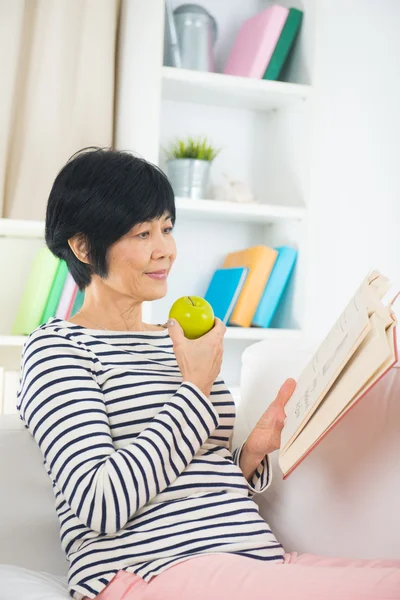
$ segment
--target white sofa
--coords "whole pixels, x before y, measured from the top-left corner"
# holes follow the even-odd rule
[[[262,514],[286,549],[330,555],[371,558],[377,557],[400,558],[400,521],[398,509],[400,494],[400,367],[396,367],[337,426],[284,483],[273,455],[274,474],[272,484],[263,495],[254,496]],[[17,416],[2,416],[0,420],[0,584],[6,575],[10,590],[10,572],[15,582],[24,575],[30,589],[38,589],[35,600],[68,598],[65,589],[67,563],[60,546],[52,489],[44,469],[40,452]],[[242,355],[241,395],[233,441],[234,448],[245,439],[286,378],[291,376],[296,379],[315,349],[316,344],[302,340],[284,341],[262,341],[249,346]],[[0,586],[0,600],[11,600],[31,597],[20,592],[8,596]],[[58,576],[33,581],[31,571],[40,571]],[[45,595],[38,591],[42,584],[50,586]]]
[[[261,512],[286,550],[352,558],[400,558],[400,362],[337,424],[287,480],[283,481],[277,463],[277,452],[272,456],[273,482],[264,495],[254,496]],[[242,355],[241,383],[241,398],[233,444],[246,437],[267,406],[274,398],[280,386],[287,377],[297,378],[317,347],[316,343],[301,340],[276,342],[267,340],[249,346]]]

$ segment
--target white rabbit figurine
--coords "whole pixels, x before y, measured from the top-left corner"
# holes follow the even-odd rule
[[[256,202],[254,195],[249,187],[244,182],[231,179],[225,172],[223,176],[225,180],[222,184],[214,187],[214,198],[218,200],[241,203],[251,203]]]

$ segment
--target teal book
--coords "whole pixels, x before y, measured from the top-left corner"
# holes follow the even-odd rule
[[[214,316],[218,317],[225,325],[227,325],[249,272],[249,268],[245,267],[232,267],[230,268],[220,268],[215,271],[210,282],[207,290],[204,299],[211,304],[214,312]]]
[[[67,263],[63,260],[59,260],[59,264],[55,275],[50,293],[48,297],[47,301],[41,320],[40,324],[44,324],[47,323],[48,319],[55,316],[57,308],[68,272]]]
[[[252,320],[252,326],[265,328],[269,327],[288,283],[291,275],[294,268],[298,253],[296,249],[285,246],[276,247],[278,255],[274,266]]]
[[[267,67],[263,76],[263,80],[277,80],[279,76],[300,29],[303,15],[303,11],[294,8],[290,8],[289,13],[279,38]]]
[[[75,298],[71,312],[70,316],[72,316],[76,314],[78,310],[80,310],[83,304],[84,300],[85,292],[78,289]]]

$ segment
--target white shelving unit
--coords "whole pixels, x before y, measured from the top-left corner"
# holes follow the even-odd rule
[[[306,211],[302,208],[278,206],[252,203],[247,204],[243,204],[228,202],[217,200],[191,200],[177,197],[176,202],[177,211],[182,218],[186,216],[196,220],[201,220],[205,218],[214,221],[222,221],[226,222],[235,221],[239,221],[243,223],[273,223],[295,221],[303,221],[306,217]]]
[[[221,265],[227,253],[258,244],[295,246],[299,252],[296,268],[272,329],[229,327],[226,334],[222,376],[239,399],[240,357],[246,346],[262,339],[292,339],[304,335],[306,322],[308,278],[308,135],[310,124],[312,89],[307,81],[273,82],[172,68],[163,66],[164,0],[146,0],[146,2],[123,2],[118,55],[118,78],[116,100],[116,147],[137,153],[168,171],[162,150],[174,136],[205,135],[222,151],[212,165],[211,180],[214,185],[219,183],[224,173],[249,185],[256,195],[257,203],[239,204],[213,200],[211,185],[207,199],[195,201],[185,198],[176,198],[177,219],[174,233],[179,253],[169,279],[167,296],[143,306],[143,320],[152,323],[166,322],[170,305],[177,298],[184,295],[204,295],[214,270]],[[44,244],[44,222],[0,219],[0,273],[4,290],[0,315],[0,365],[7,369],[19,369],[21,351],[25,338],[10,336],[12,325],[35,252]],[[198,0],[218,19],[220,44],[217,50],[217,62],[222,63],[241,20],[249,17],[266,6],[264,0]]]
[[[297,248],[299,253],[296,268],[272,329],[228,328],[224,346],[223,376],[228,383],[239,385],[241,354],[248,345],[262,339],[289,339],[304,335],[307,323],[308,257],[308,137],[311,126],[312,87],[306,77],[307,67],[303,62],[308,52],[312,8],[307,7],[308,16],[297,44],[297,55],[288,70],[290,82],[260,80],[223,75],[223,66],[241,22],[266,7],[266,0],[197,0],[217,19],[216,73],[208,73],[163,66],[164,3],[160,0],[148,0],[144,3],[125,2],[122,7],[123,19],[120,33],[116,133],[116,147],[136,152],[155,163],[168,173],[164,150],[175,137],[206,135],[221,151],[211,167],[212,184],[206,196],[213,198],[212,186],[220,184],[224,173],[249,185],[255,194],[258,203],[249,205],[234,204],[213,200],[194,201],[176,198],[177,218],[175,228],[178,256],[170,276],[167,296],[144,307],[146,319],[154,323],[163,322],[173,301],[180,296],[189,294],[204,295],[213,271],[221,266],[227,253],[258,244],[273,246],[289,245]],[[296,0],[287,5],[296,6]],[[175,6],[182,2],[173,0]]]
[[[264,111],[279,109],[307,101],[310,95],[311,90],[310,86],[276,81],[266,81],[215,73],[209,73],[163,66],[162,71],[162,93],[163,99],[178,102],[184,97],[186,102],[214,106]]]

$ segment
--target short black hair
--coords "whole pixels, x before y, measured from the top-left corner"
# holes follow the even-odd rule
[[[174,193],[167,177],[157,166],[129,152],[108,148],[88,147],[80,150],[72,156],[58,174],[52,186],[47,205],[45,227],[45,240],[48,247],[53,254],[67,263],[68,269],[81,291],[90,284],[92,273],[105,278],[108,274],[107,249],[138,224],[162,218],[166,213],[170,214],[173,226],[176,219]],[[68,239],[79,233],[83,233],[87,241],[90,265],[76,258],[68,243]]]

